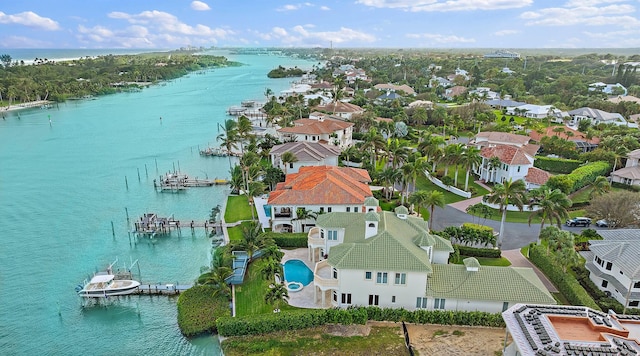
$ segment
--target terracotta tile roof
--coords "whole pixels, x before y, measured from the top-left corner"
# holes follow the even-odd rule
[[[506,145],[499,145],[492,147],[485,147],[481,149],[480,155],[488,159],[492,157],[498,157],[500,161],[506,164],[513,165],[522,165],[533,164],[533,158],[527,154],[525,152],[523,149],[517,147]]]
[[[600,140],[599,138],[595,137],[589,140],[587,139],[585,134],[579,131],[570,128],[564,125],[564,132],[555,132],[552,130],[558,127],[556,126],[550,126],[541,134],[534,130],[529,133],[530,138],[535,141],[540,142],[541,138],[547,136],[557,136],[560,138],[572,141],[585,141],[589,143],[595,144],[599,144]],[[569,137],[565,132],[572,132],[573,136]]]
[[[316,89],[332,89],[333,87],[333,85],[331,83],[327,82],[319,82],[321,83],[316,83],[311,85],[311,88]]]
[[[525,181],[529,183],[532,183],[538,185],[542,185],[546,183],[551,176],[551,174],[545,171],[535,167],[530,167],[526,176],[525,177]]]
[[[480,142],[500,143],[518,145],[525,145],[531,140],[530,137],[510,133],[502,132],[481,132],[476,135],[475,141],[479,143]]]
[[[303,119],[295,120],[293,127],[285,127],[278,130],[277,132],[303,134],[330,134],[347,128],[353,126],[353,124],[338,120],[328,119],[319,120],[304,118]]]
[[[318,110],[337,113],[359,113],[364,112],[364,109],[357,105],[349,103],[339,101],[337,102],[332,102],[326,105],[322,106],[318,106],[313,109]]]
[[[324,166],[301,167],[298,173],[288,174],[284,182],[277,185],[275,190],[269,194],[268,204],[273,205],[325,205],[348,204],[363,204],[365,198],[373,196],[367,183],[371,182],[368,172],[362,169],[344,167]]]
[[[409,86],[405,84],[401,85],[387,84],[376,84],[373,88],[380,90],[391,90],[398,91],[398,90],[402,91],[408,95],[413,95],[415,94],[415,90]]]

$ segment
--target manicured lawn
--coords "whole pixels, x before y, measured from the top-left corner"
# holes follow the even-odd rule
[[[243,195],[239,196],[230,196],[227,198],[227,202],[225,214],[225,222],[230,223],[236,222],[242,220],[250,220],[252,217],[251,208],[249,204],[247,196]]]
[[[266,290],[273,281],[266,281],[260,273],[261,267],[265,262],[259,258],[250,263],[243,285],[236,286],[236,312],[237,316],[244,316],[268,313],[272,313],[275,307],[265,303],[264,298]],[[280,308],[282,311],[297,309],[283,302]]]
[[[368,337],[357,336],[335,336],[328,333],[329,326],[319,327],[292,331],[273,333],[265,335],[242,337],[234,337],[223,341],[222,346],[225,355],[231,356],[242,355],[303,355],[307,354],[320,355],[362,355],[381,354],[393,356],[400,356],[407,355],[407,350],[404,344],[404,339],[401,334],[400,327],[380,327],[372,326]]]
[[[240,225],[233,227],[231,227],[227,228],[227,229],[229,236],[230,241],[237,241],[242,240],[242,228],[249,225],[250,223],[249,221],[245,221],[240,224]]]
[[[510,261],[503,257],[499,258],[479,257],[474,257],[477,259],[481,266],[499,266],[504,267],[509,266],[511,265]],[[463,264],[463,260],[470,256],[462,256],[461,254],[459,262],[454,263],[456,264]]]
[[[437,190],[443,192],[445,199],[445,204],[448,204],[460,201],[465,200],[465,198],[444,190],[438,187],[434,184],[429,181],[426,177],[419,177],[416,182],[416,188],[419,190]]]

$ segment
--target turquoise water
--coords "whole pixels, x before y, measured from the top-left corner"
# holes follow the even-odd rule
[[[228,178],[228,158],[200,157],[197,149],[215,143],[217,124],[226,120],[225,109],[246,99],[262,99],[265,87],[277,92],[288,87],[290,79],[270,80],[265,74],[277,65],[310,67],[312,63],[296,59],[265,56],[236,56],[229,59],[249,64],[241,67],[219,69],[191,75],[135,93],[118,94],[90,100],[68,102],[49,110],[34,109],[6,114],[6,119],[0,120],[0,306],[3,315],[0,324],[0,353],[9,355],[78,354],[104,355],[108,354],[219,355],[216,337],[188,339],[181,336],[176,323],[176,298],[163,296],[133,296],[109,301],[109,305],[83,308],[74,290],[77,284],[97,269],[103,269],[117,257],[121,262],[139,259],[142,281],[150,283],[191,283],[198,275],[201,267],[209,264],[211,242],[201,228],[193,234],[184,227],[181,235],[129,242],[125,207],[132,221],[146,212],[155,212],[162,216],[174,215],[178,220],[206,219],[212,207],[222,203],[226,187],[193,188],[181,194],[155,193],[152,179],[176,167],[191,176]]]
[[[305,286],[313,281],[313,273],[306,265],[303,261],[297,260],[288,260],[283,264],[284,268],[284,273],[285,281],[290,282],[298,282]]]
[[[270,218],[271,216],[271,207],[272,206],[264,204],[266,205],[263,206],[265,213],[265,215]]]

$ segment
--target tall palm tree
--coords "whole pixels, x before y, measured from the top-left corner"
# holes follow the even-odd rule
[[[522,212],[526,196],[526,187],[523,180],[519,180],[513,181],[510,179],[501,184],[496,184],[492,193],[487,196],[487,201],[490,203],[499,205],[499,209],[502,214],[498,239],[498,248],[501,248],[502,243],[504,236],[504,225],[506,218],[507,207],[510,205],[514,205]]]
[[[227,119],[223,127],[223,132],[218,135],[217,138],[218,141],[221,141],[221,145],[225,147],[227,151],[229,158],[229,164],[231,169],[231,157],[233,149],[237,147],[238,138],[237,133],[237,122],[231,119]]]
[[[249,139],[252,135],[253,128],[250,119],[243,115],[238,118],[236,127],[236,131],[238,138],[239,144],[240,142],[241,153],[244,154],[244,142]]]
[[[415,204],[422,208],[429,209],[430,213],[429,220],[429,229],[432,230],[433,228],[433,218],[435,207],[444,208],[446,204],[444,195],[445,194],[437,190],[422,191],[415,192],[412,196],[419,195],[413,199]]]
[[[280,159],[282,163],[284,166],[284,170],[285,176],[287,173],[288,165],[292,163],[298,162],[298,158],[292,152],[288,151],[287,151],[281,155]]]
[[[468,187],[470,171],[474,170],[478,166],[482,163],[482,158],[480,155],[480,149],[473,146],[469,146],[465,148],[460,160],[460,164],[462,168],[466,170],[465,183],[464,191],[468,191]]]
[[[457,144],[452,144],[445,147],[445,153],[446,159],[448,164],[446,170],[445,177],[448,172],[448,165],[454,164],[455,169],[454,174],[454,186],[457,186],[458,175],[459,165],[463,156],[465,148],[463,143],[459,143]]]
[[[396,181],[400,179],[400,171],[391,167],[387,167],[380,173],[379,177],[381,181],[382,181],[384,185],[385,197],[388,201],[392,197],[394,190],[394,186]],[[391,186],[391,190],[387,189]]]
[[[497,179],[497,175],[496,173],[498,169],[502,166],[502,163],[499,158],[500,157],[494,156],[490,158],[488,163],[488,167],[490,171],[490,176],[488,181],[491,182],[495,183]]]
[[[248,184],[247,195],[248,199],[249,199],[252,216],[252,220],[255,220],[254,209],[255,211],[255,204],[254,197],[264,194],[266,190],[266,187],[264,183],[260,181],[253,181]]]
[[[363,137],[363,143],[361,149],[366,152],[369,152],[371,159],[371,163],[374,168],[376,167],[376,162],[378,155],[379,151],[385,148],[386,143],[375,127],[371,127]]]
[[[605,176],[598,176],[592,184],[592,190],[590,193],[589,198],[592,199],[596,197],[604,194],[610,191],[611,189],[611,185]]]
[[[300,227],[296,230],[299,232],[304,232],[304,230],[302,226],[302,221],[310,219],[316,219],[318,215],[314,212],[303,207],[301,208],[297,208],[296,211],[296,217],[291,221],[297,221],[298,227]]]
[[[214,269],[210,272],[206,273],[202,275],[198,278],[197,284],[213,286],[215,289],[213,294],[217,296],[220,295],[225,297],[229,299],[231,293],[231,289],[225,280],[233,275],[233,270],[229,267],[225,266],[221,266]]]
[[[269,286],[265,295],[265,301],[267,304],[274,305],[278,310],[281,303],[286,302],[289,298],[288,291],[286,287],[283,282],[282,283],[274,284],[273,286]]]
[[[551,190],[547,188],[541,191],[538,198],[534,202],[530,204],[530,208],[538,207],[539,209],[531,213],[528,220],[529,225],[531,225],[531,221],[536,217],[540,217],[541,221],[540,230],[542,230],[547,219],[551,224],[555,221],[559,229],[561,227],[562,221],[568,218],[569,214],[567,209],[571,207],[572,201],[559,189]]]
[[[273,244],[273,240],[269,238],[261,232],[261,224],[257,221],[251,221],[246,225],[242,226],[242,239],[237,241],[232,241],[230,245],[232,251],[243,251],[247,252],[249,262],[251,262],[255,253],[259,250],[266,248]]]
[[[396,139],[387,139],[386,151],[388,155],[394,169],[406,161],[409,152],[404,144],[400,140],[396,138]]]

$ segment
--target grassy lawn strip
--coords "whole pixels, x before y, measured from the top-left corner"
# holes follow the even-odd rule
[[[527,210],[523,210],[522,212],[518,211],[508,211],[506,217],[506,222],[521,223],[528,223],[529,216],[533,213]],[[501,221],[501,214],[498,209],[492,209],[493,211],[492,215],[486,219],[497,221]],[[568,211],[571,218],[585,215],[585,210],[583,209]],[[536,217],[531,221],[531,225],[539,225],[541,222],[540,218]],[[549,226],[548,220],[545,226]],[[484,217],[479,217],[481,221]]]
[[[237,316],[247,316],[268,313],[272,313],[275,307],[271,305],[266,304],[264,300],[265,293],[268,285],[274,281],[265,281],[261,273],[261,267],[264,263],[263,259],[259,258],[250,263],[243,285],[236,286],[235,290],[236,302],[236,312]],[[279,307],[283,311],[298,309],[297,308],[284,304]]]
[[[233,227],[229,227],[227,230],[229,235],[230,241],[237,241],[242,240],[243,236],[242,235],[242,227],[247,226],[251,223],[247,221],[243,221],[240,225]]]
[[[230,223],[236,222],[242,220],[248,220],[252,219],[251,208],[249,204],[247,196],[243,195],[239,196],[228,196],[225,214],[225,222]]]
[[[404,345],[404,340],[400,332],[400,327],[372,327],[369,336],[354,336],[348,337],[331,335],[327,333],[327,326],[293,331],[273,333],[265,335],[246,337],[235,337],[222,341],[222,347],[225,355],[231,356],[242,355],[335,355],[339,354],[344,355],[406,355],[407,351]]]
[[[509,266],[511,265],[510,261],[503,257],[499,258],[479,257],[473,257],[477,259],[481,266],[500,266],[504,267]],[[462,256],[461,254],[459,261],[454,264],[458,264],[462,265],[463,264],[463,260],[467,258],[469,256]]]

